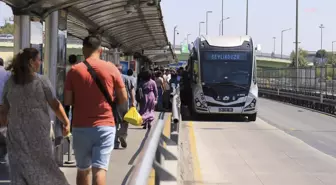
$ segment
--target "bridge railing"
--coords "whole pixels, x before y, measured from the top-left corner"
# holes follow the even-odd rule
[[[319,67],[311,66],[313,67],[292,68],[270,69],[259,69],[257,74],[258,78],[258,82],[259,92],[260,95],[265,95],[269,97],[275,97],[293,102],[314,108],[322,109],[324,111],[332,114],[336,114],[335,104],[336,104],[336,66],[325,66]]]
[[[282,55],[282,56],[278,54],[266,53],[256,53],[257,58],[258,57],[262,57],[271,58],[280,59],[289,60],[290,58],[290,56],[286,55]]]
[[[172,112],[171,117],[167,117],[164,112],[160,112],[159,118],[154,126],[151,130],[148,137],[146,142],[139,156],[138,161],[131,175],[128,185],[147,185],[153,167],[155,171],[155,185],[164,184],[173,182],[177,184],[178,174],[178,160],[178,148],[177,150],[178,142],[178,130],[180,119],[180,105],[179,88],[174,88],[171,96],[172,108]],[[170,119],[171,128],[170,132],[170,136],[165,136],[163,132],[165,124]]]

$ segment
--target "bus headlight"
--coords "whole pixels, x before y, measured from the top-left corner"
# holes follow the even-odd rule
[[[247,106],[244,108],[255,108],[256,104],[256,99],[253,99],[251,103]]]
[[[205,101],[205,97],[203,97],[205,96],[201,97],[201,101],[199,98],[195,98],[195,104],[197,109],[207,109],[207,105]]]

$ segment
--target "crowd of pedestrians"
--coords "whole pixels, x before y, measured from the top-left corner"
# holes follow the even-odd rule
[[[54,88],[48,78],[38,73],[41,65],[41,60],[39,51],[33,48],[25,48],[17,54],[5,70],[4,61],[0,58],[0,99],[0,162],[4,162],[4,154],[7,154],[11,183],[15,185],[64,185],[69,184],[57,164],[53,152],[53,144],[50,138],[52,128],[51,123],[50,111],[51,109],[62,124],[64,138],[73,135],[73,147],[77,168],[77,176],[76,180],[78,185],[105,185],[110,158],[112,150],[120,147],[127,148],[127,137],[128,123],[124,121],[123,117],[131,107],[137,107],[139,112],[143,119],[143,129],[150,129],[155,118],[155,110],[161,111],[169,110],[170,104],[169,98],[171,91],[180,79],[179,71],[164,68],[146,69],[142,68],[135,79],[133,70],[129,69],[126,74],[122,74],[122,66],[100,59],[102,51],[100,37],[96,35],[90,35],[83,40],[83,49],[84,61],[78,61],[76,55],[69,55],[70,66],[67,73],[64,92],[64,105],[57,98]]]

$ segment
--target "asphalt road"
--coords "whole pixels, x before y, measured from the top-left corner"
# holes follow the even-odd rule
[[[309,145],[326,154],[336,157],[336,118],[331,116],[326,115],[321,113],[294,106],[271,100],[263,99],[259,99],[259,108],[258,117],[264,120],[268,123],[301,140]]]

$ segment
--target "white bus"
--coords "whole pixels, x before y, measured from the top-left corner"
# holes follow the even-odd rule
[[[259,50],[259,46],[255,48],[251,37],[247,36],[237,36],[233,37],[223,36],[212,37],[206,36],[202,36],[194,42],[191,50],[187,68],[191,82],[192,98],[192,113],[197,114],[227,114],[247,116],[249,121],[255,121],[257,117],[258,89],[256,75],[256,50]]]

